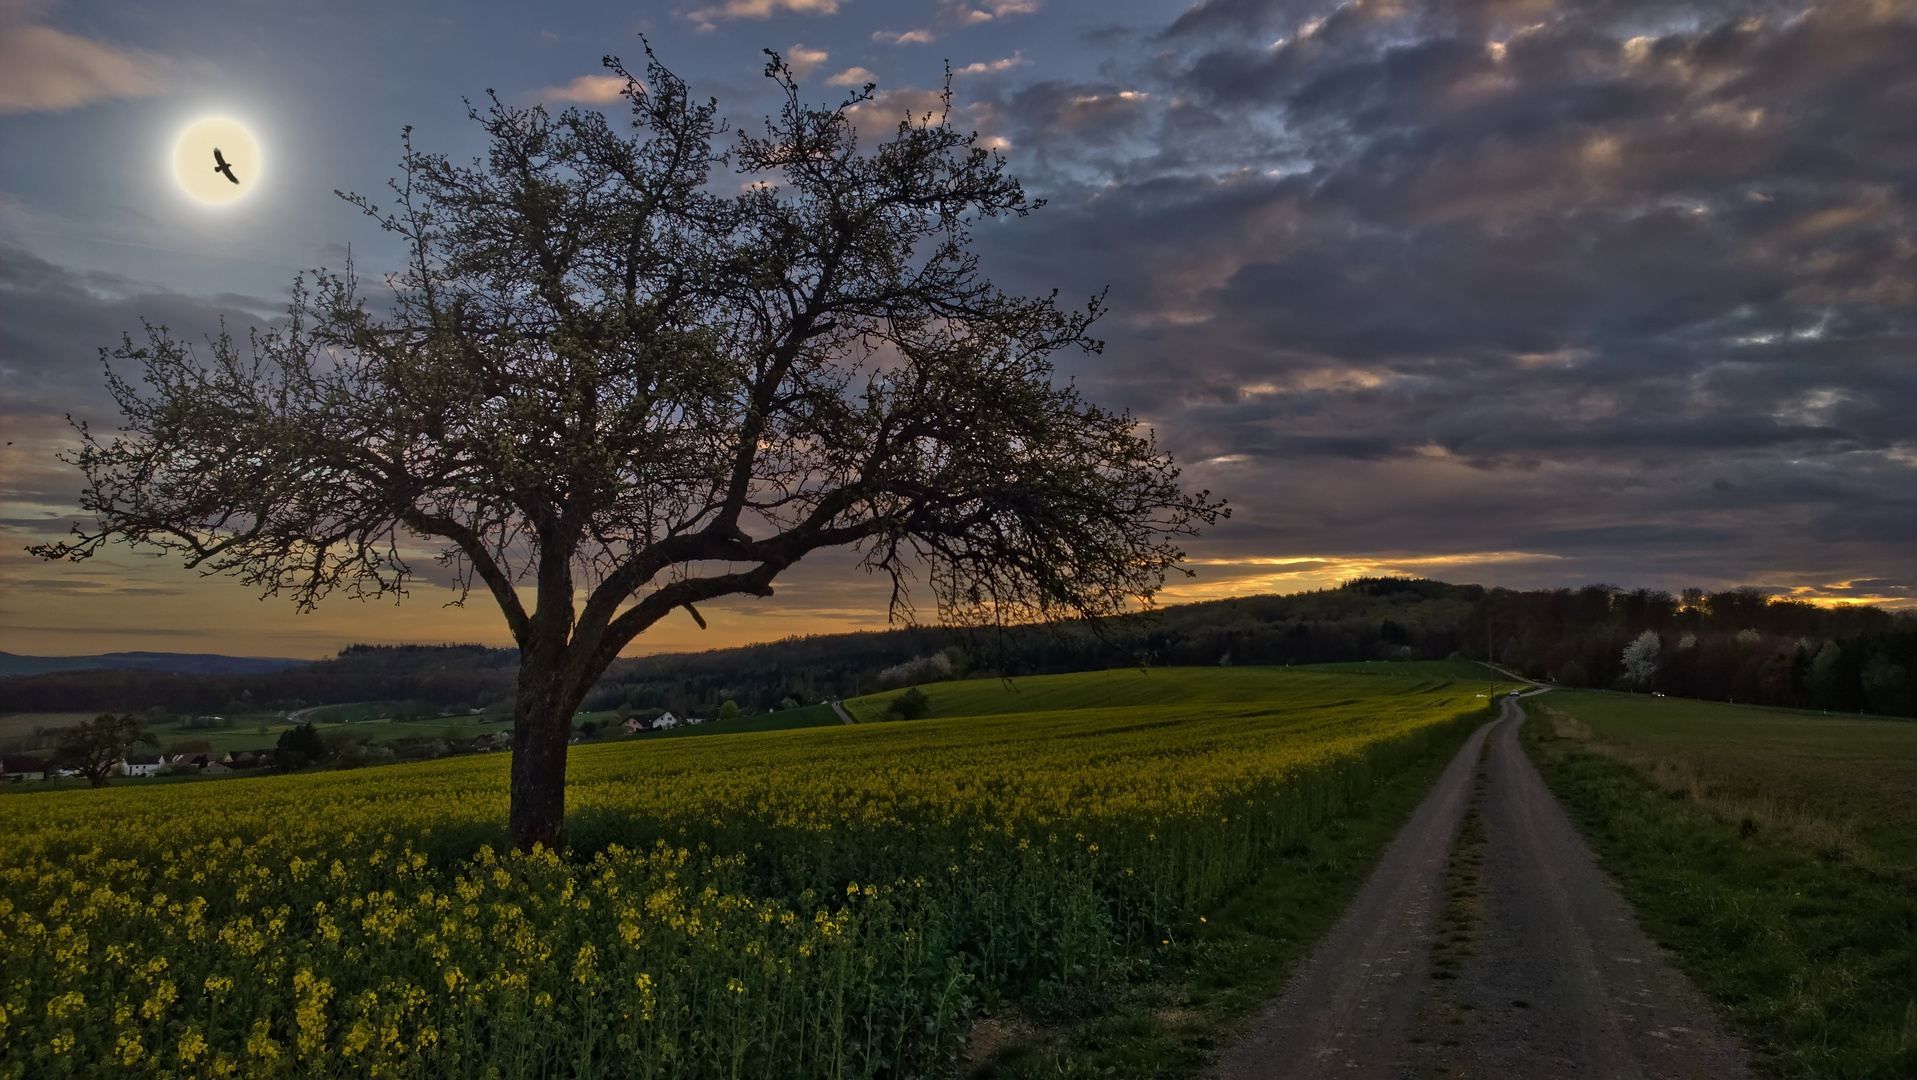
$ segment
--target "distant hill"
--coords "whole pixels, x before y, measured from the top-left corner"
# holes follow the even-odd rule
[[[931,626],[800,638],[744,647],[619,659],[582,701],[582,711],[663,709],[706,716],[728,698],[753,711],[833,700],[955,675],[1038,675],[1134,666],[1291,665],[1387,660],[1489,659],[1518,672],[1572,686],[1635,688],[1709,699],[1917,717],[1917,614],[1864,607],[1824,608],[1751,590],[1667,593],[1606,587],[1520,591],[1404,578],[1364,578],[1320,591],[1183,604],[1109,620],[1095,631],[1082,624],[970,633]],[[138,653],[82,658],[1,657],[0,712],[79,712],[104,709],[235,714],[351,702],[404,702],[415,708],[508,710],[516,695],[516,651],[475,645],[357,646],[318,662]],[[1654,678],[1648,686],[1627,679],[1622,650],[1648,630],[1658,641]],[[163,659],[261,666],[167,668]],[[120,659],[119,670],[74,671],[71,665]],[[50,661],[67,670],[34,669],[16,665]]]
[[[30,656],[0,652],[0,677],[83,670],[141,670],[194,675],[224,675],[265,673],[285,670],[307,664],[311,660],[274,657],[239,657],[216,654],[190,654],[142,651],[133,651],[79,656]]]

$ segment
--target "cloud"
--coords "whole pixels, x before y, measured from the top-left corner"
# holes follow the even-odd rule
[[[711,29],[718,20],[751,19],[762,20],[785,14],[800,15],[828,16],[836,14],[843,0],[725,0],[721,3],[687,12],[686,17],[704,29]]]
[[[896,45],[917,44],[928,44],[936,40],[934,33],[927,29],[919,29],[906,32],[874,31],[870,40]]]
[[[876,76],[866,68],[854,66],[831,76],[826,80],[826,84],[832,86],[859,86],[876,81]]]
[[[64,110],[106,100],[150,97],[174,89],[189,66],[160,54],[75,36],[47,26],[13,24],[10,20],[0,20],[0,113]]]
[[[1001,72],[1023,66],[1028,66],[1031,62],[1023,58],[1021,49],[1011,57],[989,62],[975,62],[962,68],[952,70],[953,76],[966,76]]]
[[[1014,15],[1036,13],[1043,5],[1041,0],[991,0],[975,5],[962,0],[939,0],[939,21],[962,26],[978,24]]]
[[[1325,6],[1276,2],[1202,3],[1091,81],[1049,81],[1003,89],[968,107],[1015,144],[1014,168],[1048,208],[990,239],[1015,288],[1111,289],[1103,358],[1063,362],[1095,399],[1131,406],[1202,482],[1237,502],[1239,514],[1192,548],[1205,559],[1285,552],[1527,551],[1557,559],[1485,566],[1492,579],[1517,586],[1600,580],[1662,586],[1755,584],[1814,592],[1834,581],[1871,581],[1870,595],[1917,598],[1906,539],[1917,529],[1917,466],[1906,419],[1917,407],[1917,256],[1907,241],[1917,217],[1917,25],[1905,7],[1840,2],[1787,10],[1723,3],[1615,3],[1553,10],[1434,0]]]
[[[76,470],[56,459],[56,453],[71,449],[77,440],[66,416],[91,424],[96,431],[111,431],[120,417],[107,389],[99,350],[118,344],[123,333],[142,334],[142,319],[167,327],[180,339],[197,342],[220,331],[222,318],[237,337],[249,327],[271,322],[261,314],[278,310],[282,303],[257,297],[193,297],[106,274],[81,274],[41,259],[0,238],[0,426],[10,444],[0,449],[0,547],[58,537],[77,510],[75,496],[81,482]],[[137,370],[121,370],[137,378]]]
[[[947,106],[942,91],[908,87],[878,92],[873,98],[856,105],[847,114],[866,131],[886,131],[903,121],[920,122],[929,116],[935,119],[946,114]],[[960,130],[979,127],[980,112],[955,105],[950,110],[950,121]]]
[[[1196,578],[1169,583],[1159,601],[1180,603],[1264,593],[1286,593],[1335,587],[1352,578],[1383,576],[1431,577],[1464,580],[1489,569],[1497,570],[1532,564],[1560,562],[1565,557],[1546,553],[1494,551],[1434,555],[1426,552],[1387,551],[1373,554],[1325,555],[1301,555],[1274,557],[1197,558],[1187,562],[1198,573]]]
[[[221,318],[228,318],[236,328],[267,321],[259,313],[279,310],[283,303],[252,297],[195,298],[107,274],[80,274],[42,259],[0,238],[0,416],[18,419],[39,415],[55,418],[66,412],[98,418],[101,407],[110,409],[98,356],[100,348],[118,344],[122,333],[140,333],[142,319],[173,328],[176,334],[194,340],[218,331]]]
[[[829,58],[828,50],[821,49],[808,49],[804,45],[795,43],[787,52],[785,59],[795,78],[800,79],[806,78]]]
[[[619,100],[627,85],[626,78],[609,75],[584,75],[576,78],[562,86],[551,86],[530,92],[529,97],[537,101],[560,103],[575,103],[593,105],[605,105]]]

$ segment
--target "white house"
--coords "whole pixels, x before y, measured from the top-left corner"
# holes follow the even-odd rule
[[[668,711],[663,713],[651,723],[652,730],[660,730],[675,727],[682,723],[681,719],[669,711]]]
[[[127,759],[122,762],[122,770],[125,775],[131,777],[150,777],[156,775],[170,763],[164,754],[144,757]]]

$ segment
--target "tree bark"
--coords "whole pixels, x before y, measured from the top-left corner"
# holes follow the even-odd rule
[[[559,676],[558,665],[533,654],[522,654],[512,753],[509,831],[514,848],[527,853],[539,844],[552,851],[564,847],[565,780],[572,715],[577,701],[561,689]]]

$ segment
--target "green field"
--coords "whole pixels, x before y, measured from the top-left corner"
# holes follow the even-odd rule
[[[338,704],[300,710],[289,717],[281,713],[238,714],[227,718],[230,726],[197,728],[180,719],[150,726],[163,750],[204,744],[216,753],[273,748],[282,733],[300,721],[312,722],[327,740],[387,744],[419,740],[440,740],[453,744],[470,743],[475,737],[511,732],[512,716],[497,713],[463,714],[397,719],[390,715],[406,703],[373,701]],[[826,703],[797,708],[629,736],[641,740],[668,739],[837,725],[843,723]],[[44,756],[56,740],[52,737],[34,737],[35,730],[68,727],[93,717],[90,713],[27,714],[0,715],[0,746]],[[575,724],[593,722],[600,726],[599,740],[629,738],[618,726],[622,718],[617,712],[578,713]]]
[[[729,720],[713,720],[697,725],[683,725],[663,731],[640,733],[639,740],[655,740],[702,736],[795,730],[804,728],[841,726],[843,722],[828,704],[821,703],[770,713],[745,715]]]
[[[478,735],[511,730],[511,717],[496,715],[458,715],[402,720],[387,717],[395,703],[367,702],[300,710],[294,717],[312,721],[328,738],[380,743],[411,739],[469,740]],[[183,718],[149,725],[163,751],[202,743],[218,753],[274,747],[279,736],[297,722],[279,711],[226,715],[224,727],[196,727]],[[64,728],[94,718],[94,713],[25,714],[0,715],[0,749],[46,755],[58,737],[34,737],[35,730]]]
[[[1742,1032],[1771,1076],[1908,1078],[1917,1074],[1917,722],[1868,719],[1635,695],[1558,691],[1528,701],[1527,746],[1648,927]]]
[[[934,684],[920,688],[930,699],[930,719],[1114,707],[1186,709],[1211,705],[1234,705],[1269,700],[1274,678],[1301,678],[1334,675],[1374,675],[1390,678],[1400,686],[1463,689],[1484,692],[1499,685],[1508,690],[1511,684],[1474,662],[1452,661],[1354,663],[1277,668],[1243,667],[1146,669],[1128,668],[1068,675],[1027,677],[1012,679],[984,678]],[[846,700],[845,705],[860,723],[883,721],[888,704],[905,690],[896,690]],[[1351,693],[1362,696],[1376,691],[1363,683],[1350,683]],[[1292,685],[1317,685],[1301,681]]]
[[[59,729],[73,726],[92,718],[94,714],[86,713],[8,713],[0,716],[0,740],[17,740],[33,736],[36,731],[50,729]]]
[[[1162,971],[1208,929],[1197,917],[1265,879],[1256,918],[1297,931],[1329,916],[1372,841],[1331,837],[1377,791],[1408,805],[1423,774],[1484,712],[1478,683],[1237,668],[1019,679],[1015,712],[1001,683],[927,688],[934,695],[973,695],[994,713],[921,721],[579,745],[572,750],[569,857],[500,855],[507,759],[487,754],[390,768],[39,794],[0,801],[10,841],[0,853],[0,902],[11,915],[0,977],[8,1025],[0,1065],[40,1076],[96,1076],[110,1057],[118,1074],[458,1075],[483,1061],[507,1076],[730,1075],[879,1076],[936,1069],[958,1049],[972,1014],[1021,1002],[1114,1002],[1141,972]],[[1206,970],[1245,1000],[1287,952],[1246,950],[1240,937]],[[1325,865],[1270,881],[1259,874],[1301,856]],[[1357,833],[1388,836],[1388,812]]]

